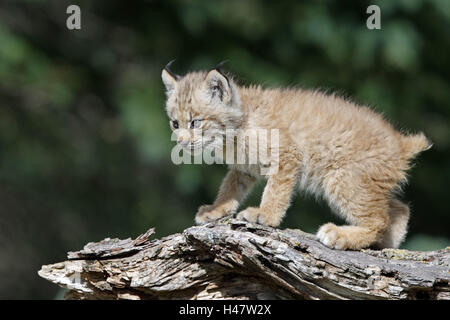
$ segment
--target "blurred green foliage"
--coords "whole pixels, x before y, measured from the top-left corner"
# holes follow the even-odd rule
[[[54,298],[57,289],[37,276],[36,272],[42,265],[65,259],[65,252],[78,249],[87,242],[110,237],[136,236],[154,226],[159,237],[182,230],[191,225],[198,205],[212,202],[227,168],[223,166],[173,165],[170,160],[171,143],[169,126],[164,110],[164,93],[160,78],[161,69],[171,59],[178,58],[173,68],[178,73],[208,68],[225,59],[229,59],[228,69],[235,74],[242,84],[261,83],[267,86],[301,86],[309,88],[328,88],[361,103],[368,104],[386,115],[398,129],[424,131],[434,143],[433,149],[422,154],[415,163],[404,198],[413,205],[410,233],[404,247],[413,250],[432,250],[448,245],[450,236],[449,194],[450,168],[450,2],[446,0],[347,1],[120,1],[116,0],[76,1],[33,1],[3,0],[0,6],[0,298]],[[323,202],[317,203],[308,197],[297,196],[282,226],[314,232],[320,224],[331,220],[340,223]],[[68,4],[79,4],[82,14],[82,30],[70,31],[65,27]],[[366,9],[369,4],[379,4],[382,17],[382,30],[368,30]],[[244,205],[258,204],[264,183],[256,188]]]

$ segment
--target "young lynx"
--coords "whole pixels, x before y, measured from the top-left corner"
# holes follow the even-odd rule
[[[188,133],[177,135],[178,143],[190,150],[204,147],[219,135],[226,139],[226,129],[279,129],[278,160],[278,170],[275,174],[263,176],[258,169],[268,163],[248,164],[230,164],[228,172],[221,185],[217,198],[212,205],[200,206],[195,218],[196,223],[204,223],[236,212],[241,201],[258,178],[267,178],[260,206],[247,208],[237,214],[237,218],[274,227],[279,226],[289,206],[292,193],[296,187],[324,198],[333,211],[345,219],[351,225],[343,226],[328,223],[318,228],[317,237],[322,243],[332,248],[357,250],[369,246],[397,248],[405,238],[409,216],[409,207],[395,197],[402,183],[406,183],[406,172],[410,166],[410,160],[420,152],[432,147],[423,133],[408,135],[396,131],[387,121],[367,107],[361,106],[331,94],[299,89],[264,89],[260,86],[241,87],[219,70],[221,65],[208,72],[192,72],[180,77],[169,70],[170,62],[162,72],[162,78],[167,90],[166,109],[172,130],[183,129]],[[203,134],[201,140],[190,133],[196,129],[201,129]],[[241,148],[248,152],[246,143]]]

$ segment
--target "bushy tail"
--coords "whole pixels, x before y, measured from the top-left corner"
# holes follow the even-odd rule
[[[425,135],[421,132],[422,133],[412,135],[404,136],[402,138],[402,144],[403,150],[406,156],[407,159],[412,158],[418,154],[418,153],[429,149],[432,147],[432,143],[427,139]]]

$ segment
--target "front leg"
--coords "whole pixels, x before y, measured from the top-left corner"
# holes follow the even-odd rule
[[[236,218],[274,227],[279,226],[290,203],[290,199],[298,177],[298,167],[293,164],[292,165],[281,167],[277,173],[269,177],[267,184],[264,190],[261,203],[259,208],[255,207],[250,207],[240,212]]]
[[[199,224],[218,219],[226,215],[235,213],[240,203],[243,199],[252,185],[253,185],[256,179],[235,169],[231,169],[227,174],[220,187],[218,195],[213,205],[205,205],[200,207],[195,218],[196,223]]]

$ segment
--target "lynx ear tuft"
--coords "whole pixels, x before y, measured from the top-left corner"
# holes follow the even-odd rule
[[[221,72],[222,74],[221,69],[225,63],[226,63],[230,60],[226,60],[222,61],[215,66],[214,69],[220,72],[220,74]]]
[[[174,73],[170,70],[170,68],[171,64],[176,60],[171,60],[165,67],[162,72],[161,76],[164,84],[166,88],[166,91],[168,95],[172,93],[175,89],[177,85],[177,80],[179,80],[180,76]]]
[[[227,77],[221,73],[218,69],[213,69],[207,74],[205,81],[207,89],[212,101],[217,99],[221,102],[229,103],[231,97],[231,90],[229,82]]]

